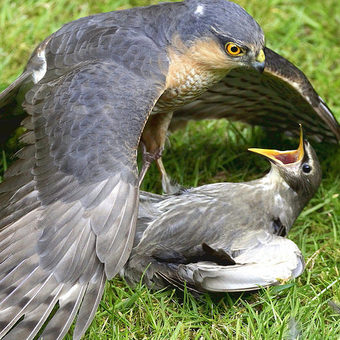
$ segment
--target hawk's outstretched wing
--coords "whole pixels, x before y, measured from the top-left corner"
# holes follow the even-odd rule
[[[224,118],[243,121],[253,125],[259,125],[274,130],[299,133],[298,123],[302,124],[307,135],[319,141],[336,142],[340,140],[340,126],[323,100],[319,97],[306,77],[298,68],[284,58],[268,48],[265,48],[266,60],[266,66],[264,72],[261,76],[256,71],[249,69],[234,69],[220,82],[211,88],[194,102],[184,106],[174,114],[172,124],[187,120],[213,119]]]
[[[33,338],[43,324],[58,301],[60,307],[42,334],[43,339],[62,338],[66,333],[79,309],[75,338],[79,338],[88,326],[98,306],[106,278],[112,278],[124,264],[130,253],[134,237],[138,206],[138,172],[136,160],[138,143],[146,120],[155,103],[163,91],[162,82],[145,78],[111,60],[92,60],[55,79],[38,82],[26,95],[25,107],[30,116],[25,124],[28,131],[24,138],[28,145],[18,153],[18,160],[6,173],[4,182],[0,186],[0,271],[1,275],[0,298],[0,338],[15,325],[8,338]],[[24,319],[15,324],[24,315]]]

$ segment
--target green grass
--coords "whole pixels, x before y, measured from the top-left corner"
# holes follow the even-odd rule
[[[85,337],[89,339],[329,339],[340,339],[340,326],[339,317],[329,305],[329,300],[340,304],[340,283],[339,279],[340,237],[340,153],[339,148],[317,145],[316,148],[322,163],[323,173],[323,182],[318,192],[296,222],[289,236],[304,253],[307,265],[303,275],[285,286],[272,288],[249,294],[207,294],[197,299],[187,292],[181,293],[170,290],[151,292],[142,286],[131,289],[118,277],[106,285],[105,294],[95,319]],[[340,45],[340,4],[338,0],[285,0],[246,1],[242,0],[241,4],[256,18],[266,33],[267,45],[292,61],[305,72],[319,93],[327,102],[340,120],[340,69],[339,65]],[[281,149],[295,147],[297,142],[279,138],[274,141],[259,129],[253,129],[240,124],[235,125],[223,121],[192,124],[170,136],[170,145],[164,155],[165,165],[169,172],[179,183],[189,186],[218,181],[241,181],[263,176],[269,165],[259,157],[246,153],[247,147],[273,147]],[[94,1],[0,0],[0,89],[4,88],[19,75],[32,50],[39,42],[66,22],[89,14],[157,2],[138,0],[98,0]],[[156,169],[152,167],[143,185],[143,189],[160,191],[159,179]],[[13,140],[0,155],[0,166],[3,170],[11,160],[9,156],[17,146]]]

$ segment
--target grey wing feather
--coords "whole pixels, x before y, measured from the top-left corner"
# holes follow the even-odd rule
[[[25,311],[25,318],[16,327],[3,338],[8,340],[13,339],[33,339],[38,329],[42,327],[58,300],[60,291],[61,291],[62,287],[58,287],[52,292],[48,292],[48,298],[44,301],[40,301],[41,303],[30,309]],[[39,293],[41,294],[41,290]]]
[[[87,287],[81,284],[75,285],[73,284],[69,286],[65,286],[65,289],[67,289],[67,293],[59,299],[59,309],[48,323],[41,336],[42,339],[53,340],[57,339],[62,340],[66,334],[73,321],[81,303]]]
[[[151,38],[159,35],[149,18],[164,15],[173,10],[172,5],[164,6],[154,6],[150,8],[139,8],[98,14],[76,20],[66,24],[60,29],[44,40],[33,52],[22,75],[17,78],[9,87],[0,93],[0,144],[6,141],[12,132],[19,126],[21,121],[27,116],[22,107],[24,96],[34,84],[52,81],[79,68],[92,61],[101,60],[114,61],[120,65],[128,66],[129,70],[146,79],[152,79],[162,84],[163,71],[166,74],[168,61],[165,55],[165,46],[167,42],[156,42]],[[131,87],[134,91],[138,92],[138,87]]]
[[[100,261],[105,263],[106,274],[110,277],[115,275],[116,267],[126,260],[133,237],[138,193],[136,156],[139,139],[147,117],[162,90],[138,77],[133,73],[110,62],[87,63],[82,69],[71,72],[55,81],[38,85],[27,94],[25,107],[32,117],[35,127],[36,141],[35,145],[37,161],[34,168],[34,174],[41,204],[46,207],[41,213],[40,224],[43,232],[38,244],[42,257],[42,263],[48,268],[57,264],[65,275],[63,264],[60,259],[64,252],[58,253],[58,248],[62,249],[59,238],[66,240],[65,232],[71,240],[83,234],[82,230],[87,229],[88,233],[82,241],[78,238],[79,245],[74,243],[68,251],[76,256],[78,249],[87,242],[87,237],[94,232],[92,242],[96,242],[96,252]],[[54,243],[59,245],[53,253],[44,250]],[[136,85],[140,95],[131,97],[130,93]],[[65,256],[71,262],[63,263],[66,267],[72,262],[72,256]],[[63,216],[66,212],[68,221],[66,226]],[[59,227],[53,227],[60,218]],[[56,233],[50,232],[55,228],[59,231]],[[70,210],[74,212],[73,216],[69,216]]]
[[[20,88],[32,75],[32,70],[25,70],[19,77],[4,90],[0,93],[0,108],[2,108],[6,106],[13,101],[13,97],[15,97]]]
[[[22,105],[25,95],[39,79],[37,78],[36,74],[43,73],[45,72],[45,58],[41,58],[41,52],[45,52],[46,45],[47,45],[51,37],[48,37],[35,49],[23,73],[12,83],[4,90],[0,94],[0,144],[6,141],[14,130],[19,127],[21,122],[27,117],[27,113],[23,109]]]
[[[265,72],[261,75],[256,71],[248,69],[234,69],[220,82],[211,88],[194,102],[184,106],[174,114],[172,123],[174,127],[182,121],[190,120],[228,118],[234,120],[239,120],[254,125],[260,125],[272,130],[285,131],[290,134],[295,132],[298,136],[298,122],[303,125],[307,135],[319,141],[336,142],[340,141],[340,127],[329,108],[315,91],[306,76],[294,65],[270,49],[265,48],[266,63]]]
[[[89,326],[94,317],[101,299],[104,290],[106,279],[105,273],[98,271],[99,278],[93,278],[89,283],[83,301],[79,310],[75,327],[73,334],[73,339],[80,339],[85,332]],[[99,276],[101,272],[101,277]]]
[[[4,182],[0,186],[0,245],[0,336],[34,338],[58,301],[60,308],[45,329],[44,338],[63,337],[78,311],[79,313],[73,338],[80,339],[93,318],[103,292],[106,277],[112,278],[129,256],[134,236],[138,203],[138,171],[136,161],[138,143],[145,123],[155,103],[163,92],[168,61],[164,51],[143,33],[143,22],[139,22],[138,34],[127,22],[142,17],[135,10],[119,14],[109,13],[87,18],[68,24],[45,40],[33,53],[24,73],[13,85],[0,94],[0,114],[17,110],[23,113],[21,104],[24,96],[23,108],[29,116],[23,121],[27,131],[22,140],[29,145],[17,153],[18,159],[6,173]]]
[[[138,222],[136,228],[134,243],[134,247],[139,243],[145,231],[148,227],[150,223],[153,219],[157,218],[159,211],[155,208],[155,204],[163,200],[168,196],[164,195],[160,195],[148,192],[140,191],[139,200]]]
[[[69,73],[53,81],[37,84],[27,93],[25,107],[32,119],[25,127],[34,127],[35,139],[27,138],[33,143],[18,153],[19,160],[9,170],[0,186],[1,221],[0,240],[1,263],[0,308],[0,336],[24,335],[32,339],[37,333],[55,304],[59,300],[60,308],[45,329],[44,338],[64,337],[79,309],[79,315],[75,338],[80,338],[93,318],[102,294],[106,276],[112,277],[125,262],[132,247],[137,212],[138,180],[136,157],[139,138],[149,113],[162,91],[161,86],[146,81],[130,71],[108,62],[86,63],[83,68]],[[23,182],[18,182],[17,177],[23,178]],[[138,94],[132,93],[136,87]],[[24,315],[24,319],[14,325]],[[39,308],[44,303],[45,309]]]

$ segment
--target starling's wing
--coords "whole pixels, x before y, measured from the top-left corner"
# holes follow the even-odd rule
[[[261,287],[276,285],[301,275],[304,269],[304,261],[301,252],[295,243],[285,238],[262,231],[250,233],[247,237],[239,240],[242,246],[231,251],[232,259],[235,261],[236,265],[223,266],[210,262],[200,262],[182,265],[178,266],[177,273],[177,277],[198,289],[206,291],[223,292],[244,291],[255,290]]]
[[[207,252],[202,248],[202,243],[210,244],[211,240],[216,241],[224,227],[226,216],[217,214],[215,207],[218,202],[210,196],[197,193],[192,196],[189,192],[182,195],[161,196],[142,192],[140,196],[140,203],[137,224],[137,230],[135,242],[130,258],[121,273],[129,283],[138,283],[142,275],[144,280],[149,286],[162,287],[164,283],[164,277],[175,282],[177,275],[177,268],[179,264],[185,264],[202,259],[207,259]],[[228,206],[222,206],[222,211],[228,211]],[[210,227],[206,226],[208,222]],[[146,269],[147,273],[143,274]]]
[[[112,277],[127,260],[133,243],[138,203],[138,174],[136,160],[139,139],[148,115],[162,91],[162,87],[111,61],[92,61],[51,81],[37,83],[27,94],[25,107],[30,116],[24,126],[29,130],[23,139],[28,145],[18,155],[18,159],[5,175],[4,181],[0,186],[0,259],[0,338],[13,327],[7,338],[33,338],[48,317],[54,306],[59,302],[59,309],[49,322],[42,335],[44,339],[62,338],[79,310],[74,338],[79,338],[87,328],[97,308],[103,289],[106,277]],[[24,315],[23,320],[15,324]]]
[[[220,82],[211,88],[194,102],[184,106],[174,114],[172,123],[174,127],[182,121],[191,120],[226,118],[234,120],[239,120],[254,125],[259,125],[272,130],[285,131],[290,134],[293,130],[299,135],[298,123],[302,124],[308,136],[320,141],[333,142],[340,141],[340,126],[323,100],[319,97],[306,77],[299,69],[282,57],[266,47],[266,65],[264,73],[260,75],[257,71],[243,68],[233,70]]]
[[[135,236],[134,241],[134,247],[139,243],[150,223],[153,219],[157,218],[159,211],[153,206],[167,197],[166,195],[160,195],[148,192],[140,191],[139,200],[139,204],[138,217]]]
[[[122,271],[123,276],[131,283],[139,282],[142,276],[146,284],[151,287],[160,288],[167,285],[173,285],[177,287],[183,287],[185,283],[191,290],[198,291],[230,292],[255,290],[261,287],[276,285],[301,275],[304,269],[304,262],[302,254],[296,245],[288,239],[267,233],[263,239],[254,239],[244,249],[233,252],[229,250],[224,251],[220,246],[223,241],[229,242],[223,239],[224,235],[222,231],[218,234],[220,238],[216,249],[203,243],[201,248],[194,244],[192,248],[196,248],[197,257],[187,258],[175,249],[163,248],[163,259],[153,255],[139,253],[139,260],[134,247],[131,257]],[[204,248],[211,249],[208,253]],[[213,249],[215,254],[211,253]]]

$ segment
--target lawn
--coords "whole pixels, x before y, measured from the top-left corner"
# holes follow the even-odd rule
[[[302,276],[286,285],[244,294],[206,294],[198,298],[187,292],[182,293],[171,290],[151,292],[141,285],[134,288],[128,287],[123,280],[116,278],[107,283],[103,299],[94,321],[86,334],[85,339],[322,339],[340,339],[340,328],[339,315],[332,306],[340,303],[340,239],[340,152],[338,146],[315,145],[323,170],[323,181],[318,192],[299,217],[289,235],[305,255],[306,269]],[[266,35],[267,45],[300,67],[309,78],[318,92],[326,101],[340,121],[340,6],[339,0],[263,0],[238,1],[261,25]],[[280,137],[274,140],[259,128],[251,128],[241,124],[232,124],[226,121],[210,122],[191,123],[183,130],[178,131],[169,137],[169,145],[164,155],[164,163],[172,177],[184,186],[193,186],[220,181],[243,181],[262,176],[268,169],[268,164],[258,156],[247,154],[247,147],[268,147],[282,149],[295,148],[298,142]],[[93,0],[85,2],[80,0],[0,0],[0,90],[10,84],[20,73],[33,48],[43,39],[68,21],[94,13],[154,3],[159,1],[127,0]],[[143,189],[160,192],[159,178],[156,169],[152,166],[143,184]],[[17,147],[16,140],[11,140],[3,151],[0,163],[1,172],[11,161],[10,155]]]

